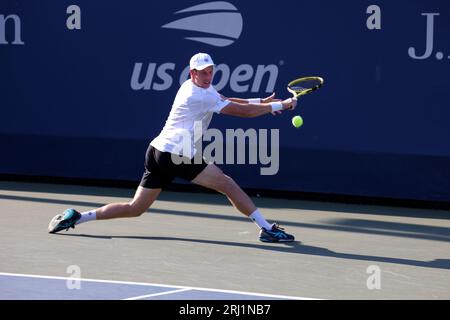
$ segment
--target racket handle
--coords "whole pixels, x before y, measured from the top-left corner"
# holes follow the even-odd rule
[[[298,99],[297,100],[297,95],[294,95],[293,98],[290,99],[297,101]],[[292,105],[289,109],[288,107],[288,110],[293,110],[294,108]]]

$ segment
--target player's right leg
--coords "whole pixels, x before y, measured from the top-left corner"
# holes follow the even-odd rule
[[[139,186],[132,201],[128,202],[108,204],[100,208],[82,213],[80,213],[74,209],[67,209],[61,214],[56,215],[51,221],[48,228],[49,233],[54,233],[71,228],[80,223],[89,221],[90,220],[100,220],[120,218],[125,218],[138,217],[148,209],[157,198],[161,191],[161,188],[152,189]]]
[[[123,203],[114,203],[106,205],[96,210],[96,220],[102,220],[120,218],[124,218],[137,217],[143,214],[152,204],[156,200],[160,193],[162,189],[150,189],[139,186],[132,201]]]
[[[68,230],[78,224],[93,220],[100,220],[120,218],[127,218],[139,216],[147,210],[157,198],[161,191],[174,177],[171,172],[163,169],[164,161],[167,161],[160,152],[149,146],[146,153],[145,160],[145,171],[143,175],[139,186],[132,201],[128,202],[109,204],[97,209],[81,213],[73,209],[68,209],[61,214],[59,214],[52,219],[49,225],[48,229],[50,233],[55,233],[62,230]]]

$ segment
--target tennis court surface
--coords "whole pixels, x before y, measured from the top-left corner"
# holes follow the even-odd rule
[[[450,299],[450,211],[418,209],[263,198],[253,199],[268,220],[277,222],[296,237],[297,242],[286,244],[260,243],[256,225],[233,208],[224,196],[217,194],[163,192],[148,212],[138,218],[88,222],[68,231],[53,235],[47,233],[47,225],[54,215],[70,207],[83,211],[114,202],[130,201],[135,190],[127,189],[77,186],[72,185],[7,182],[0,183],[0,299],[64,299],[112,299],[251,300],[306,299]]]

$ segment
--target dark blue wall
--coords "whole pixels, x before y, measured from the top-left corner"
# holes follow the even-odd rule
[[[260,176],[261,165],[226,165],[220,166],[244,187],[267,189],[450,202],[450,4],[449,0],[345,1],[322,0],[316,1],[281,0],[259,0],[256,11],[254,2],[230,0],[209,11],[174,12],[209,2],[200,0],[172,1],[23,1],[1,0],[0,17],[17,16],[20,20],[20,39],[16,38],[17,25],[11,17],[0,26],[0,173],[106,179],[139,180],[143,169],[144,153],[148,143],[162,128],[179,85],[179,78],[191,55],[200,51],[210,53],[217,64],[230,69],[247,68],[254,73],[250,79],[232,85],[224,79],[222,93],[227,96],[256,97],[269,95],[271,80],[278,97],[287,98],[286,83],[294,77],[320,74],[326,82],[322,90],[301,99],[297,111],[276,117],[270,115],[246,120],[216,114],[211,125],[223,130],[230,128],[280,129],[280,164],[278,175]],[[81,8],[81,29],[69,29],[66,24],[72,14],[65,11],[73,3]],[[181,18],[191,19],[191,27],[199,25],[200,31],[161,27]],[[381,29],[369,29],[372,12],[368,7],[375,4],[381,9]],[[204,37],[231,44],[222,47],[187,39],[194,37]],[[258,66],[277,71],[271,75],[265,72],[260,86],[254,84]],[[303,116],[305,123],[300,129],[293,128],[289,121],[295,113]],[[155,72],[149,89],[137,88],[154,66]],[[199,14],[210,14],[206,27],[192,17]],[[432,21],[432,46],[425,41]],[[215,80],[216,85],[223,77],[224,72],[218,71]]]

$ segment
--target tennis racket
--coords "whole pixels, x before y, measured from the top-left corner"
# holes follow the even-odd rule
[[[288,91],[292,93],[294,98],[297,98],[303,95],[305,95],[317,90],[318,89],[322,86],[324,82],[323,78],[314,76],[310,76],[312,77],[306,77],[298,78],[288,83],[287,88]]]

